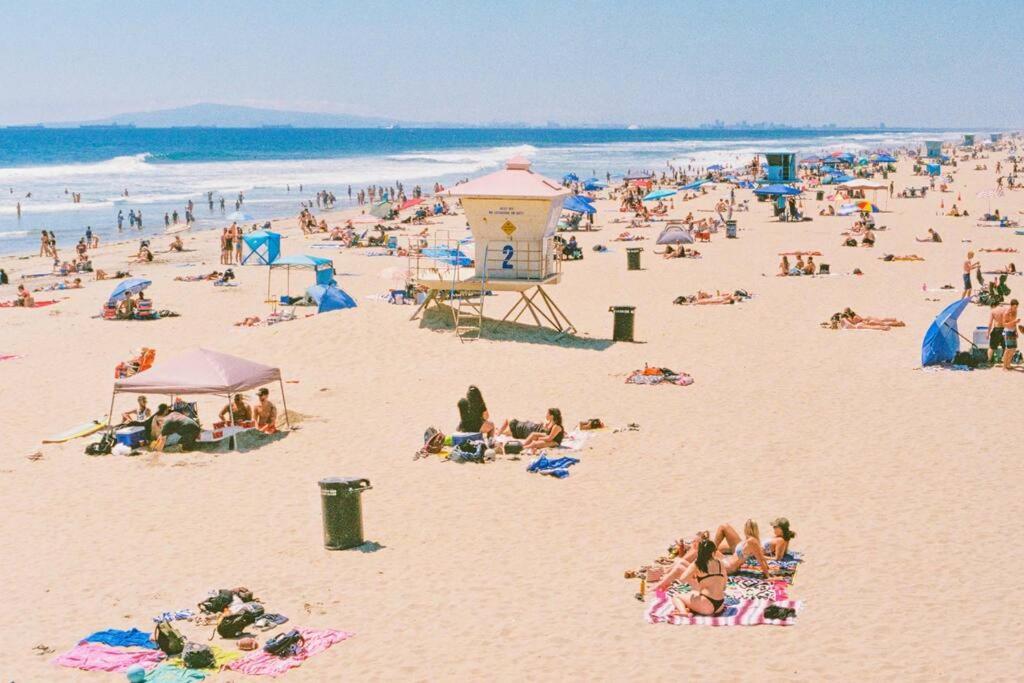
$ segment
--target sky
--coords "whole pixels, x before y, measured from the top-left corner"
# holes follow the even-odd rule
[[[4,36],[0,47],[0,124],[71,121],[206,102],[395,118],[414,121],[563,123],[632,123],[651,126],[686,126],[714,120],[915,127],[1018,126],[1024,121],[1024,42],[1016,35],[1024,24],[1024,0],[959,1],[866,0],[850,3],[749,1],[707,2],[504,1],[344,2],[237,0],[191,1],[0,0]]]

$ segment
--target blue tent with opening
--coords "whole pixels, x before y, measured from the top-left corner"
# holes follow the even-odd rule
[[[248,250],[243,256],[241,264],[246,266],[251,260],[254,265],[269,265],[280,257],[280,245],[281,235],[270,231],[260,230],[243,235],[243,242]]]
[[[576,195],[571,195],[565,199],[562,209],[578,213],[592,214],[596,213],[596,209],[586,198]]]
[[[964,309],[970,302],[970,298],[962,298],[950,304],[940,312],[928,328],[923,339],[921,360],[923,366],[953,362],[960,347],[960,337],[957,327],[957,321]]]
[[[344,291],[333,285],[312,285],[306,289],[306,295],[317,304],[318,308],[317,312],[322,313],[356,307],[357,305],[356,301]]]
[[[772,184],[761,187],[754,190],[754,194],[765,196],[777,196],[781,195],[785,196],[798,195],[802,192],[798,189],[788,185]]]

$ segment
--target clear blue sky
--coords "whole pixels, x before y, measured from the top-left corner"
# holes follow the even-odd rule
[[[797,1],[633,2],[324,2],[239,0],[112,2],[108,0],[0,0],[4,31],[0,46],[0,124],[85,119],[127,112],[173,107],[204,101],[298,110],[385,116],[409,120],[564,122],[621,122],[654,125],[687,125],[715,119],[922,126],[1016,126],[1024,123],[1024,0],[801,2]]]

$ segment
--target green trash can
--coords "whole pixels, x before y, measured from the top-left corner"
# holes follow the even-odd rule
[[[824,198],[825,194],[823,190],[818,190],[816,193],[816,200],[820,201],[824,200]]]
[[[371,488],[369,480],[361,478],[330,477],[319,481],[322,505],[324,542],[325,548],[332,550],[343,550],[358,546],[364,543],[362,522],[361,493]]]
[[[613,341],[620,342],[618,341],[634,342],[634,334],[635,307],[631,306],[613,306],[608,309],[614,314],[613,337]]]
[[[641,269],[640,253],[644,250],[641,248],[626,248],[627,260],[627,269],[631,271]]]

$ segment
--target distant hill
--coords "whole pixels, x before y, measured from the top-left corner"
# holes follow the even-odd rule
[[[408,122],[388,118],[278,110],[208,103],[200,103],[178,108],[145,112],[127,113],[96,120],[54,123],[47,123],[45,127],[73,127],[81,125],[95,126],[118,125],[152,128],[193,127],[254,128],[265,127],[326,128],[441,127],[455,126],[459,124]]]

